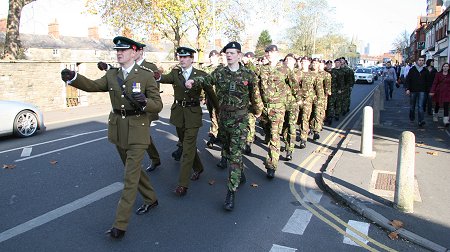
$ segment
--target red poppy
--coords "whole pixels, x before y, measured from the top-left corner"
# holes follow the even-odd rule
[[[246,87],[248,85],[248,81],[243,81],[243,83]]]

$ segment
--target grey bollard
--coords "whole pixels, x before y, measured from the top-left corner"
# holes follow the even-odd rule
[[[398,149],[397,169],[396,180],[396,184],[394,198],[394,207],[404,212],[409,213],[413,213],[414,195],[414,180],[415,158],[415,136],[412,132],[408,131],[404,131],[400,138]]]
[[[373,124],[375,125],[379,125],[380,123],[380,104],[382,99],[380,90],[378,88],[374,90],[373,101]]]
[[[361,138],[361,154],[359,155],[366,157],[374,157],[376,153],[372,151],[373,135],[373,111],[372,107],[368,106],[365,106],[363,112],[363,120]]]

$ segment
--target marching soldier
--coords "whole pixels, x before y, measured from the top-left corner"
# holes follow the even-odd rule
[[[273,179],[278,165],[280,150],[280,135],[284,121],[286,98],[289,91],[288,85],[285,81],[289,79],[289,69],[280,62],[279,61],[278,47],[275,45],[271,45],[265,48],[265,53],[269,63],[259,67],[257,74],[260,79],[260,89],[261,95],[264,105],[264,115],[270,126],[270,132],[266,132],[266,136],[270,136],[269,149],[266,159],[265,164],[267,171],[267,176],[269,179]]]
[[[331,69],[331,89],[332,91],[327,103],[327,116],[326,123],[331,126],[333,118],[338,122],[342,109],[342,96],[343,90],[345,86],[345,73],[343,69],[341,69],[341,59],[337,59],[333,62],[335,63],[335,67]]]
[[[205,87],[214,85],[219,103],[219,121],[223,147],[221,156],[225,157],[230,168],[227,186],[227,193],[224,205],[224,209],[230,211],[234,209],[234,204],[235,192],[240,184],[246,180],[243,171],[243,167],[242,153],[247,134],[249,105],[251,103],[257,118],[261,115],[263,105],[260,96],[256,74],[238,62],[241,55],[241,45],[236,42],[230,42],[221,50],[226,53],[228,65],[224,67],[216,68],[210,75],[203,77],[196,77],[186,83],[188,88],[195,84]]]
[[[300,104],[302,103],[301,96],[300,87],[297,81],[294,76],[297,75],[299,70],[295,68],[296,60],[291,52],[284,59],[284,63],[288,68],[290,72],[290,78],[288,82],[289,91],[287,95],[286,110],[284,122],[283,127],[283,136],[285,143],[286,155],[285,159],[289,161],[292,160],[292,154],[294,150],[295,146],[296,136],[296,125],[300,109]]]
[[[62,70],[61,74],[62,80],[77,88],[89,92],[109,92],[112,107],[112,111],[109,116],[108,129],[108,138],[116,147],[125,167],[124,186],[121,197],[119,201],[113,226],[107,233],[113,238],[122,238],[126,231],[138,190],[144,199],[144,204],[136,210],[137,215],[143,214],[158,205],[157,197],[146,173],[141,168],[141,164],[145,151],[150,143],[150,139],[148,136],[149,120],[146,113],[159,113],[162,108],[162,103],[158,88],[152,72],[145,69],[135,64],[135,60],[138,47],[138,43],[125,37],[117,37],[113,39],[117,53],[117,58],[120,68],[109,69],[102,78],[94,81],[67,69]]]
[[[188,91],[185,86],[185,82],[192,78],[207,75],[204,71],[197,69],[192,66],[193,63],[195,50],[185,47],[178,47],[177,52],[179,59],[179,66],[173,68],[170,73],[162,75],[159,81],[161,83],[172,84],[174,91],[174,102],[171,108],[170,123],[176,127],[177,134],[182,145],[180,149],[182,154],[181,161],[181,167],[179,176],[178,185],[174,192],[179,196],[184,196],[187,192],[189,184],[189,175],[192,168],[195,172],[190,176],[190,180],[198,180],[204,169],[198,154],[196,145],[199,128],[202,126],[202,111],[200,104],[201,89]],[[205,91],[210,97],[214,97],[214,90],[206,88]]]
[[[331,74],[325,71],[325,62],[321,61],[319,63],[318,80],[317,78],[318,84],[318,89],[320,89],[319,94],[314,101],[313,106],[313,116],[311,119],[311,128],[313,132],[313,140],[318,140],[320,137],[319,133],[322,131],[324,121],[326,112],[328,96],[331,95]]]
[[[319,77],[318,68],[319,64],[318,59],[312,59],[310,67],[310,71],[306,72],[302,77],[301,82],[301,91],[303,100],[301,124],[301,128],[300,143],[299,147],[302,149],[306,147],[307,138],[310,128],[310,117],[312,112],[313,106],[314,101],[318,99],[322,99],[323,93],[323,84],[318,81]],[[303,69],[307,65],[303,64]]]
[[[355,81],[354,76],[354,71],[349,67],[347,62],[345,58],[343,56],[341,59],[341,69],[342,67],[345,73],[345,86],[342,91],[343,100],[342,101],[342,115],[344,116],[348,113],[350,109],[351,97],[351,92]]]
[[[206,97],[206,104],[209,114],[211,120],[211,124],[210,129],[208,134],[209,136],[209,140],[206,145],[210,148],[212,148],[214,144],[218,142],[218,134],[219,128],[217,120],[217,114],[215,110],[211,101],[211,99],[207,94]],[[223,65],[219,64],[219,59],[220,55],[218,51],[216,50],[212,50],[209,54],[209,59],[210,63],[207,65],[202,67],[205,72],[209,74],[218,67]]]
[[[245,145],[244,153],[248,155],[249,154],[251,153],[251,145],[253,144],[255,136],[256,130],[256,118],[257,120],[253,107],[250,107],[249,113],[248,126],[247,132],[248,132]],[[253,52],[247,52],[242,59],[242,61],[245,67],[254,72],[256,71],[256,67],[254,63],[255,59],[255,56]]]
[[[154,63],[148,62],[143,58],[144,47],[147,45],[140,43],[139,44],[139,45],[137,53],[136,64],[137,64],[143,67],[141,68],[146,68],[154,73],[155,80],[156,79],[160,78],[160,73],[157,67]],[[147,153],[152,162],[151,165],[148,166],[146,170],[150,172],[151,171],[155,170],[157,167],[161,165],[160,157],[153,140],[151,138],[151,134],[150,137],[150,144],[147,150]],[[159,119],[159,117],[158,113],[148,113],[149,120],[149,125],[151,125],[151,122]],[[158,90],[159,88],[159,83],[158,85]]]

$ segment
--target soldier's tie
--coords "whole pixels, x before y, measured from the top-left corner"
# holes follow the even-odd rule
[[[125,70],[123,70],[123,74],[124,80],[127,78],[128,74],[129,73]]]

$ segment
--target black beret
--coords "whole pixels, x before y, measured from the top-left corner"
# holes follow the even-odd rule
[[[219,55],[219,52],[216,50],[212,50],[209,54],[209,58],[215,55]]]
[[[229,42],[222,50],[221,52],[226,52],[226,50],[230,48],[232,49],[236,49],[240,51],[241,49],[241,45],[237,42]]]
[[[301,61],[305,60],[310,61],[312,60],[308,57],[306,56],[305,56],[301,58]]]
[[[142,43],[137,43],[138,45],[137,44],[139,50],[140,49],[144,49],[142,48],[146,47],[146,45]]]
[[[275,45],[270,45],[265,48],[265,52],[274,51],[278,51],[278,47]]]
[[[292,53],[288,53],[285,57],[283,61],[286,61],[287,58],[290,57],[294,59],[295,59],[294,54]]]
[[[176,51],[177,51],[178,56],[193,56],[196,51],[194,49],[186,47],[178,47]]]
[[[140,43],[126,37],[120,36],[118,36],[113,39],[113,43],[115,44],[114,49],[129,49],[131,48],[135,50],[138,48],[139,48]]]
[[[255,56],[256,55],[252,52],[248,52],[244,54],[245,57],[250,58],[254,58]]]

